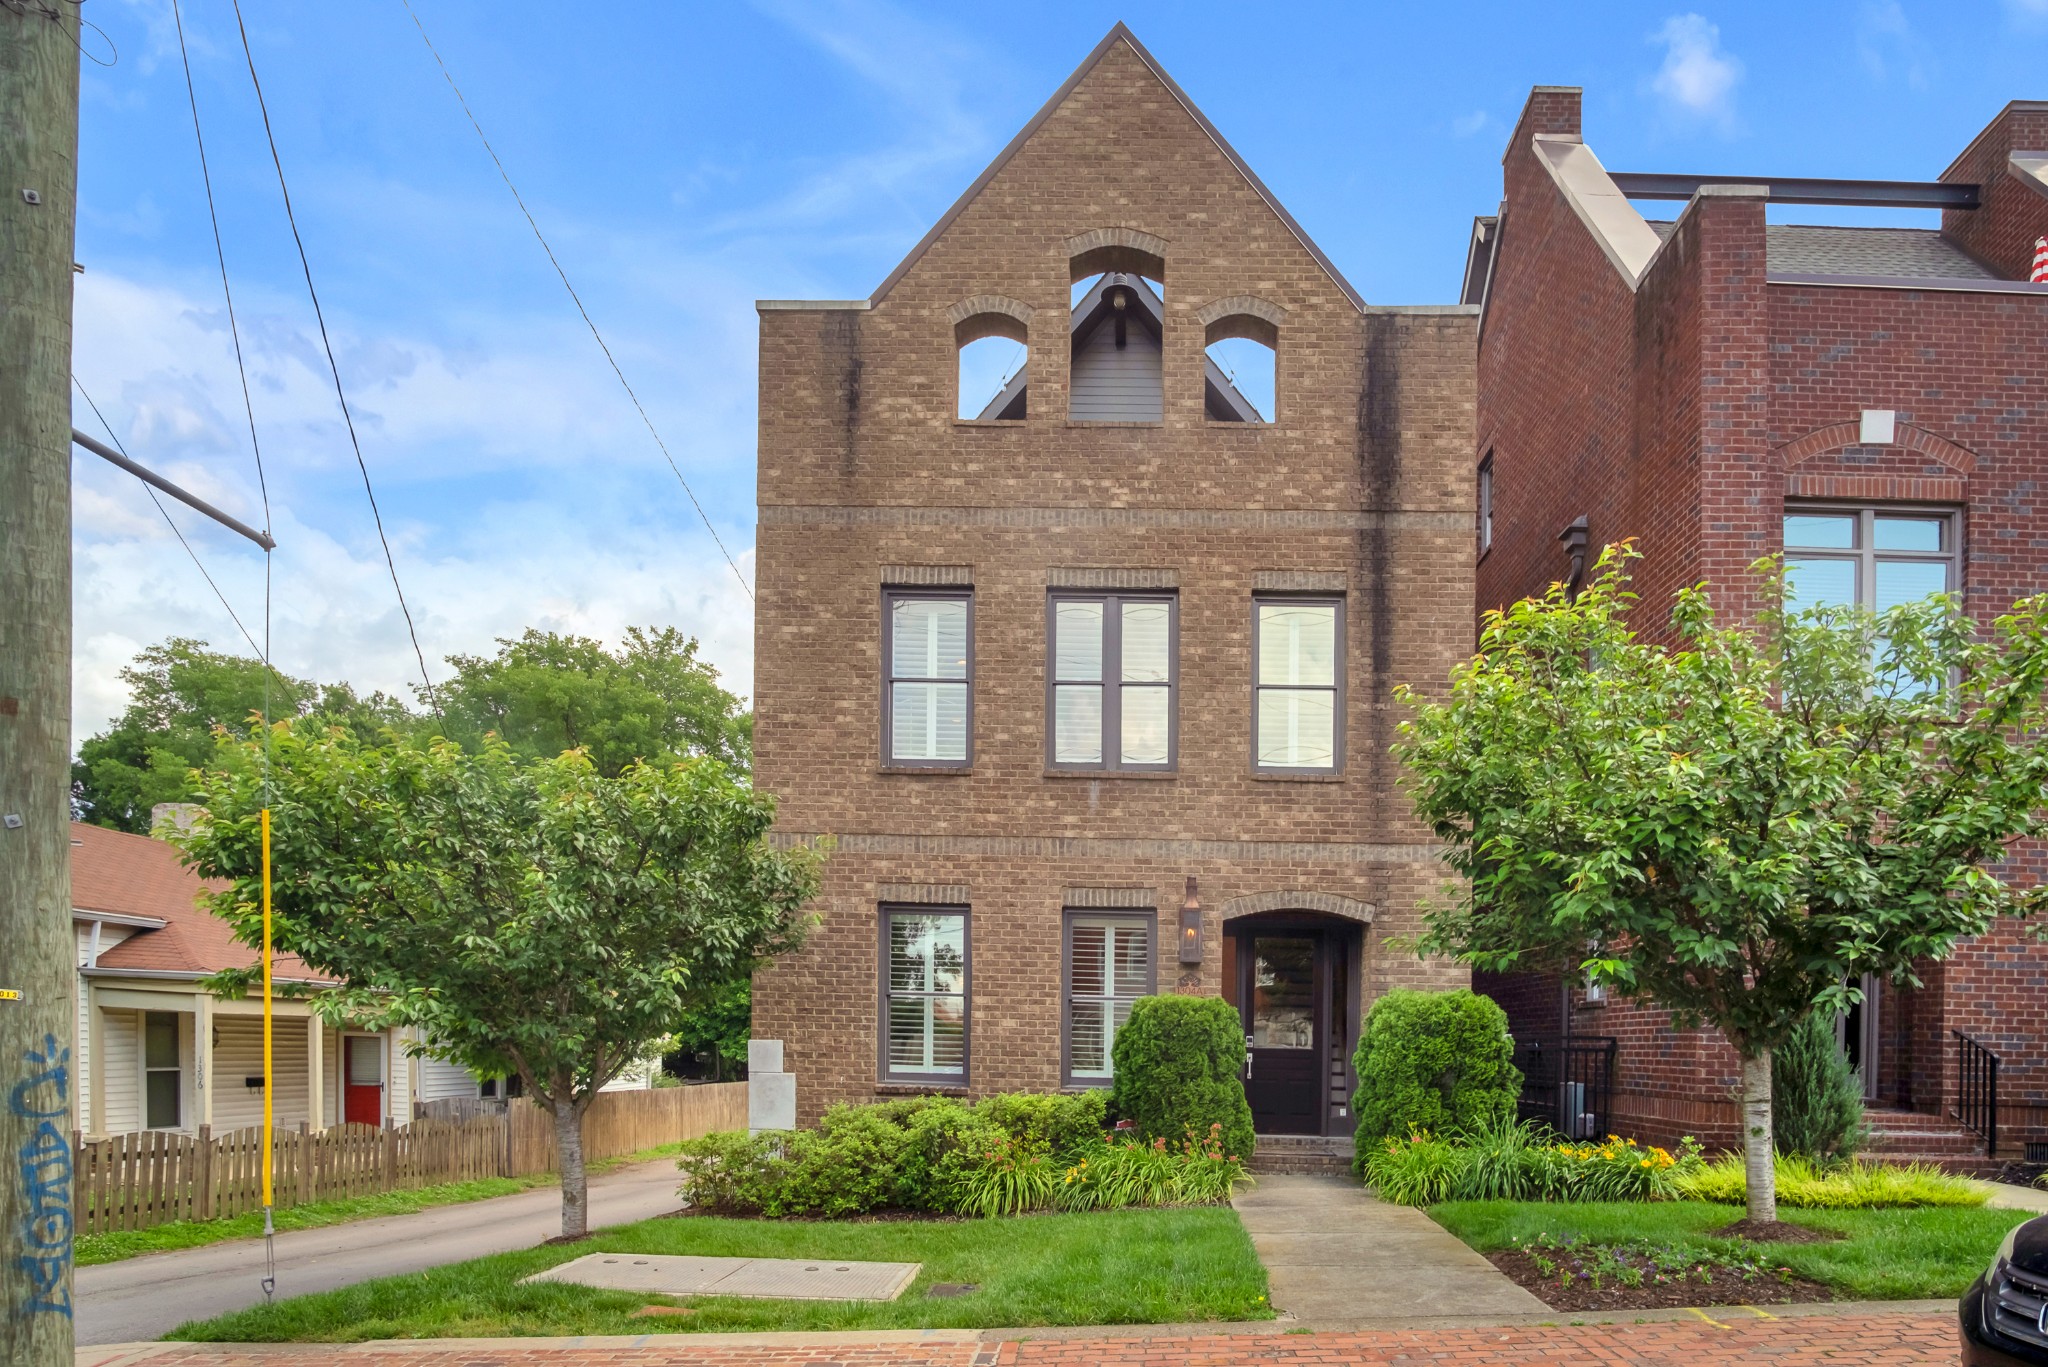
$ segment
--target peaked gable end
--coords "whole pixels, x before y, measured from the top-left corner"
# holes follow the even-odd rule
[[[1353,306],[1363,311],[1366,302],[1217,129],[1126,26],[1119,21],[1054,95],[1050,98],[875,290],[868,304],[880,304],[1043,131],[1048,122],[1091,93],[1086,89],[1102,65],[1123,55],[1135,60],[1156,82],[1166,100],[1175,105],[1253,193]]]

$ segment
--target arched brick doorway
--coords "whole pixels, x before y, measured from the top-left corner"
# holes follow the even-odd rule
[[[1232,900],[1223,907],[1223,978],[1226,999],[1238,1007],[1246,1035],[1248,1060],[1245,1082],[1256,1132],[1266,1135],[1340,1135],[1352,1130],[1351,1099],[1356,1084],[1351,1065],[1361,1013],[1365,933],[1375,909],[1369,904],[1327,893],[1267,893]]]

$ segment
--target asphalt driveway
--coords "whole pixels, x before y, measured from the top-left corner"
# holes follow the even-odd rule
[[[408,1273],[491,1254],[531,1247],[560,1233],[560,1192],[555,1186],[505,1196],[393,1216],[278,1234],[276,1240],[278,1297],[328,1290],[379,1277]],[[82,1346],[154,1339],[185,1321],[222,1314],[261,1302],[264,1252],[262,1240],[239,1240],[77,1269],[74,1298],[77,1341]],[[589,1224],[593,1228],[643,1220],[677,1209],[677,1173],[672,1159],[619,1169],[590,1181]]]

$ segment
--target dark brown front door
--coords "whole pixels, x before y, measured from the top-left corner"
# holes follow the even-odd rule
[[[1239,948],[1240,1002],[1248,1046],[1246,1089],[1256,1132],[1264,1134],[1321,1134],[1323,1117],[1318,1101],[1325,1026],[1321,1009],[1326,971],[1323,935],[1315,932],[1255,933],[1245,935]]]

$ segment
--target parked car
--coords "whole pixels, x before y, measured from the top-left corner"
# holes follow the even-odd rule
[[[1968,1288],[1959,1305],[1963,1367],[2048,1367],[2048,1215],[2018,1225],[2005,1237],[1987,1270]]]

